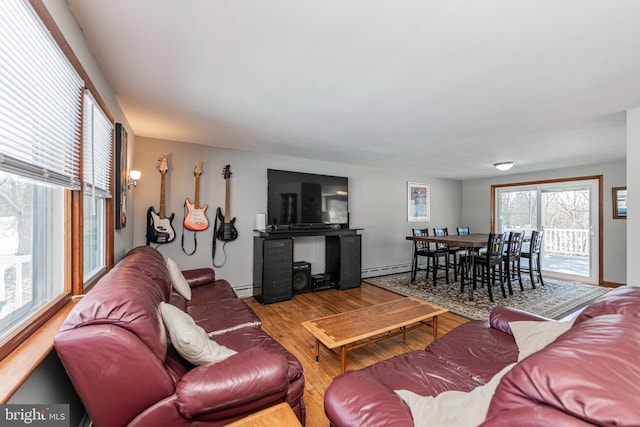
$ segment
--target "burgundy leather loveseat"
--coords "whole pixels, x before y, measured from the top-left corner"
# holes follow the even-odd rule
[[[503,376],[491,399],[483,427],[529,426],[640,426],[640,287],[625,286],[603,295],[578,315],[570,329],[550,344],[520,361]],[[508,322],[526,320],[549,320],[510,308],[499,308],[492,311],[489,321],[473,321],[457,327],[421,351],[413,351],[378,363],[358,371],[349,371],[335,378],[325,395],[325,411],[333,426],[414,426],[411,411],[393,390],[408,390],[422,396],[435,396],[447,390],[469,391],[488,382],[501,369],[518,360],[518,350]]]
[[[171,280],[162,254],[151,247],[146,246],[133,249],[83,297],[66,319],[54,341],[54,347],[95,426],[220,426],[277,403],[287,401],[304,426],[305,412],[303,401],[304,379],[301,364],[294,356],[260,328],[260,321],[251,308],[238,298],[228,282],[216,279],[213,270],[206,268],[182,272],[191,287],[192,298],[189,302],[172,290]],[[206,332],[215,334],[212,339],[238,353],[220,362],[195,367],[182,358],[168,341],[159,308],[160,302],[168,302],[189,313]]]

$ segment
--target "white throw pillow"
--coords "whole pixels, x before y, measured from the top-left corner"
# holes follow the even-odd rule
[[[572,327],[574,321],[516,321],[514,322],[508,322],[519,350],[518,362],[530,355],[540,350],[554,341],[562,334]]]
[[[478,426],[485,420],[491,399],[501,379],[516,363],[507,366],[498,373],[484,386],[479,386],[470,392],[456,391],[446,391],[434,396],[422,396],[407,390],[396,390],[395,393],[406,402],[411,412],[415,427],[431,427],[435,426],[444,427]]]
[[[191,300],[191,288],[175,261],[168,257],[166,261],[166,266],[169,272],[172,283],[174,290],[187,300]]]
[[[173,305],[162,302],[160,302],[160,309],[163,321],[169,333],[170,339],[173,346],[180,355],[193,364],[198,366],[205,364],[219,362],[237,353],[237,352],[217,343],[209,338],[205,330],[201,327],[195,324],[195,322],[189,315]]]

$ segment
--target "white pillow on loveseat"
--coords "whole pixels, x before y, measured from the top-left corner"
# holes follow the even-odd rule
[[[175,291],[187,300],[191,300],[191,288],[188,283],[182,272],[175,261],[171,258],[167,258],[166,262],[166,266],[169,272],[173,287]]]
[[[554,341],[562,334],[572,327],[574,321],[515,321],[513,322],[508,322],[519,351],[518,362],[532,354],[542,349]]]
[[[395,390],[395,392],[409,407],[416,427],[438,426],[445,427],[471,426],[481,424],[485,419],[491,399],[501,379],[516,363],[505,367],[485,385],[477,387],[470,392],[454,391],[446,391],[435,396],[422,396],[407,390]],[[540,350],[555,340],[559,336],[572,327],[573,321],[564,322],[560,321],[516,321],[509,324],[519,351],[518,361]]]
[[[415,427],[444,427],[477,426],[485,420],[491,399],[501,379],[516,363],[507,366],[498,373],[485,385],[477,387],[470,392],[456,391],[446,391],[434,396],[422,396],[407,390],[396,390],[395,392],[410,408]]]
[[[236,351],[219,344],[209,338],[205,330],[196,324],[194,320],[186,313],[174,306],[160,301],[160,310],[163,321],[168,331],[171,342],[174,347],[179,354],[191,363],[197,366],[205,364],[219,362],[237,353]]]

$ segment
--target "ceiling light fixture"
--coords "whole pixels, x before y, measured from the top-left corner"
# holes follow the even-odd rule
[[[493,166],[500,171],[507,171],[512,168],[512,166],[516,163],[514,162],[501,162],[499,163],[494,163]]]

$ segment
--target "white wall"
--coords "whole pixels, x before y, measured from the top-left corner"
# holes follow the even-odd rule
[[[461,223],[461,181],[429,177],[427,172],[422,176],[406,175],[401,171],[376,170],[352,165],[337,164],[210,147],[201,145],[137,137],[135,168],[143,171],[142,180],[135,190],[136,202],[134,217],[134,245],[145,245],[146,213],[149,206],[159,209],[160,187],[160,174],[156,169],[158,157],[163,154],[169,155],[169,171],[166,178],[167,215],[175,213],[173,224],[177,234],[176,241],[157,247],[163,254],[172,258],[183,268],[212,267],[211,248],[215,210],[219,205],[224,211],[225,182],[222,176],[223,167],[230,163],[232,175],[230,183],[231,202],[230,215],[237,218],[238,239],[226,244],[227,263],[222,267],[216,269],[218,276],[227,279],[237,289],[249,287],[253,283],[252,270],[253,242],[256,213],[265,213],[267,206],[267,179],[266,172],[268,168],[344,176],[349,177],[349,206],[351,228],[363,228],[362,267],[365,272],[390,267],[405,268],[410,265],[412,245],[405,238],[413,227],[428,227],[441,226],[453,229]],[[195,185],[193,171],[196,161],[203,161],[203,173],[201,177],[200,203],[209,205],[207,212],[211,225],[208,230],[198,233],[198,250],[193,256],[186,256],[181,248],[182,221],[184,217],[184,201],[188,197],[193,201]],[[407,223],[406,181],[430,182],[432,209],[430,222]],[[313,274],[324,272],[324,238],[320,237],[295,238],[294,259],[311,262]],[[185,247],[190,251],[193,243],[191,232],[185,231]],[[219,252],[216,256],[216,264],[223,262]]]
[[[640,199],[636,198],[640,191],[640,168],[634,167],[636,162],[640,162],[640,107],[627,111],[627,169],[628,208],[627,225],[627,278],[630,285],[640,286],[640,269],[637,263],[640,258],[640,247],[637,243],[640,238]]]
[[[493,178],[463,182],[463,222],[467,223],[474,232],[489,232],[491,228],[490,215],[491,185],[518,182],[525,182],[552,179],[599,175],[603,175],[603,236],[604,240],[603,255],[603,278],[604,282],[627,283],[627,258],[625,252],[627,244],[627,220],[613,219],[611,187],[627,186],[626,167],[625,160],[571,168],[566,168],[526,174],[508,174]]]

